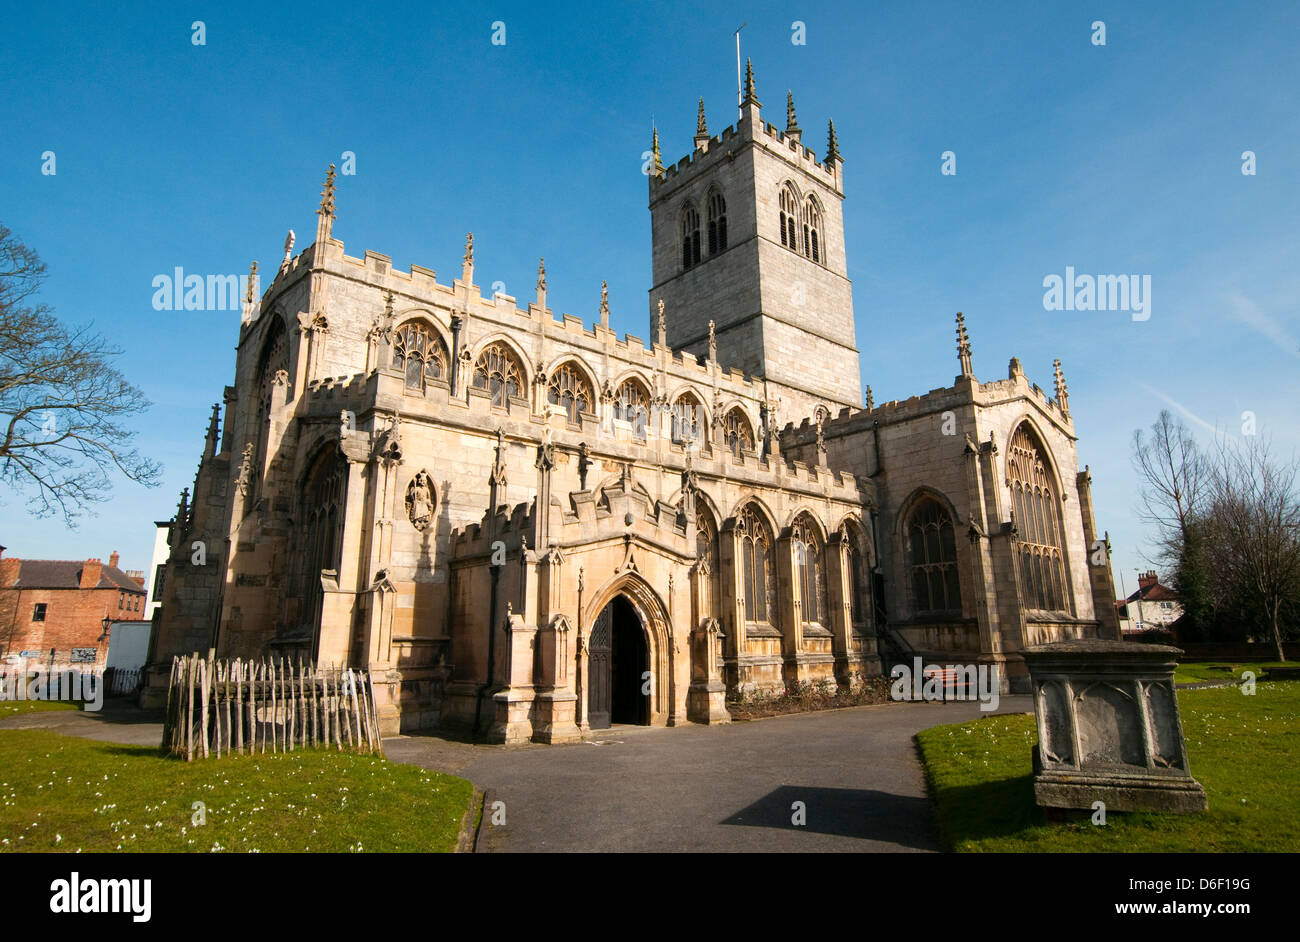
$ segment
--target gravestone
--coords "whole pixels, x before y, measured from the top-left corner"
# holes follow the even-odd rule
[[[1198,812],[1208,809],[1204,788],[1190,774],[1172,675],[1182,650],[1170,646],[1117,641],[1075,640],[1027,647],[1022,651],[1031,676],[1039,741],[1034,752],[1034,786],[1037,803],[1043,807],[1089,809],[1098,801],[1104,802],[1107,811]]]

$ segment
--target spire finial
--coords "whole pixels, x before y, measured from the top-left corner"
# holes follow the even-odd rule
[[[666,330],[665,307],[663,299],[661,297],[658,302],[657,327],[657,343],[661,346],[667,346],[666,341]]]
[[[793,98],[792,91],[788,90],[787,95],[787,124],[786,133],[797,132],[800,130],[797,123],[795,108]]]
[[[464,264],[472,266],[474,263],[474,237],[472,232],[468,232],[466,238],[466,246],[463,258]]]
[[[697,126],[697,135],[708,135],[703,97],[700,97],[698,105]]]
[[[751,60],[746,58],[746,74],[744,86],[744,96],[742,100],[742,107],[747,104],[752,104],[761,108],[761,103],[757,100],[755,83]]]
[[[652,168],[653,174],[657,177],[662,175],[663,169],[657,127],[652,125]]]
[[[715,332],[715,325],[713,320],[710,320],[708,327],[709,360],[714,363],[717,358],[717,350]]]
[[[1055,390],[1057,402],[1060,407],[1063,414],[1069,416],[1068,395],[1068,389],[1061,366],[1061,360],[1058,358],[1053,361],[1054,370]]]
[[[546,277],[546,272],[544,262],[544,257],[539,258],[538,278],[536,287],[539,292],[544,292],[547,286]]]
[[[250,263],[250,270],[247,283],[245,300],[250,309],[254,302],[259,288],[258,281],[258,262],[255,260]]]
[[[874,410],[874,399],[872,389],[870,385],[867,384],[865,396],[865,408],[869,411]]]
[[[609,325],[609,308],[607,282],[602,280],[601,292],[600,313],[601,324],[602,328],[608,329]]]
[[[335,194],[336,190],[335,177],[335,165],[330,163],[322,192],[322,198],[318,213],[331,219],[335,218]]]
[[[833,161],[838,161],[843,163],[843,159],[838,150],[838,144],[835,130],[833,120],[828,121],[828,141],[824,164],[829,165]]]
[[[958,312],[956,316],[957,330],[956,328],[958,342],[957,347],[961,369],[961,377],[973,377],[973,371],[971,361],[971,347],[962,312]]]

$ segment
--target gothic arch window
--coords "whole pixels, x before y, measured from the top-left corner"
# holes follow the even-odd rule
[[[682,259],[684,268],[690,268],[699,263],[701,256],[701,240],[699,215],[694,206],[688,204],[684,209],[682,214],[681,231]]]
[[[1023,422],[1013,435],[1007,459],[1009,481],[1018,535],[1021,593],[1024,605],[1030,609],[1068,613],[1070,606],[1064,567],[1064,546],[1059,511],[1059,498],[1043,446],[1028,424]]]
[[[727,415],[723,426],[724,441],[728,450],[738,459],[746,451],[753,452],[755,445],[755,441],[752,426],[743,411],[738,407],[732,409]]]
[[[649,416],[650,397],[644,386],[637,379],[629,378],[620,385],[615,395],[613,407],[615,419],[628,422],[632,427],[634,437],[640,440],[645,440]]]
[[[869,614],[871,610],[871,600],[870,596],[871,576],[869,565],[870,554],[865,534],[860,523],[855,518],[843,523],[843,533],[847,548],[850,583],[850,614],[852,623],[856,626],[865,626],[869,621]]]
[[[805,209],[803,231],[803,254],[814,262],[821,264],[823,255],[822,234],[823,230],[821,213],[814,199],[809,197]]]
[[[707,206],[708,248],[710,256],[727,249],[727,221],[725,200],[719,192],[714,191],[709,197]]]
[[[548,400],[551,404],[560,406],[565,410],[567,421],[570,425],[580,425],[582,414],[593,414],[593,404],[594,400],[591,387],[582,373],[571,363],[565,363],[553,370],[548,385]]]
[[[448,381],[448,354],[441,337],[428,325],[420,321],[410,321],[398,328],[395,333],[393,347],[393,368],[404,373],[406,388],[423,391],[430,383],[446,385]]]
[[[801,514],[792,527],[792,546],[794,554],[795,580],[800,589],[802,604],[802,619],[805,624],[815,624],[825,626],[827,622],[827,593],[824,562],[823,545],[815,526],[806,514]]]
[[[740,543],[741,555],[740,579],[745,621],[759,623],[770,623],[774,602],[774,581],[772,577],[772,539],[767,527],[753,507],[746,507],[737,517],[736,529]]]
[[[510,398],[521,398],[524,394],[523,370],[514,354],[504,343],[497,342],[491,344],[481,352],[475,364],[472,379],[473,388],[486,391],[490,394],[491,404],[494,408],[508,410]]]
[[[270,413],[273,402],[277,374],[288,370],[288,350],[286,333],[279,315],[275,314],[259,358],[256,377],[257,407],[256,443],[253,458],[249,497],[244,506],[249,510],[256,504],[256,496],[261,487],[260,472],[265,465],[270,429]]]
[[[671,440],[673,444],[685,447],[701,442],[704,434],[704,414],[702,404],[694,394],[688,392],[681,395],[671,407]]]
[[[779,205],[781,244],[795,252],[799,252],[799,237],[798,200],[789,184],[784,184],[781,189],[779,196]]]
[[[299,591],[305,621],[302,627],[309,629],[315,635],[319,628],[323,599],[321,570],[337,570],[340,563],[347,483],[347,463],[341,456],[329,449],[323,449],[307,477],[302,499],[301,519],[305,522],[299,532],[304,533],[300,556],[304,564]]]
[[[710,615],[715,614],[717,594],[717,580],[720,572],[718,531],[709,508],[702,498],[697,495],[695,499],[696,533],[696,552],[697,564],[704,579],[705,597],[703,611]]]
[[[961,605],[954,530],[952,518],[947,509],[936,499],[927,496],[918,502],[909,517],[906,529],[906,556],[910,572],[916,611],[920,613],[960,613]]]

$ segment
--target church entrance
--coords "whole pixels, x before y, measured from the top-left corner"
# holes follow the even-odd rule
[[[645,675],[649,668],[645,630],[637,611],[625,596],[619,594],[602,610],[593,625],[589,643],[589,691],[588,714],[590,727],[596,729],[607,728],[614,724],[648,725],[650,697],[644,693]]]

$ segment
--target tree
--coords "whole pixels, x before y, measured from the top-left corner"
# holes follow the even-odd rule
[[[48,306],[34,301],[47,270],[38,256],[0,223],[0,479],[18,493],[30,493],[28,511],[39,517],[61,513],[70,527],[90,504],[108,498],[113,468],[134,482],[156,487],[161,467],[129,446],[136,433],[122,424],[130,417],[145,412],[151,403],[110,364],[122,352],[88,327],[69,328],[60,322]]]
[[[1267,442],[1251,437],[1243,444],[1220,443],[1213,466],[1206,545],[1214,580],[1226,589],[1235,589],[1244,602],[1261,616],[1275,646],[1277,660],[1284,661],[1283,618],[1296,606],[1300,575],[1300,462],[1275,459]]]

